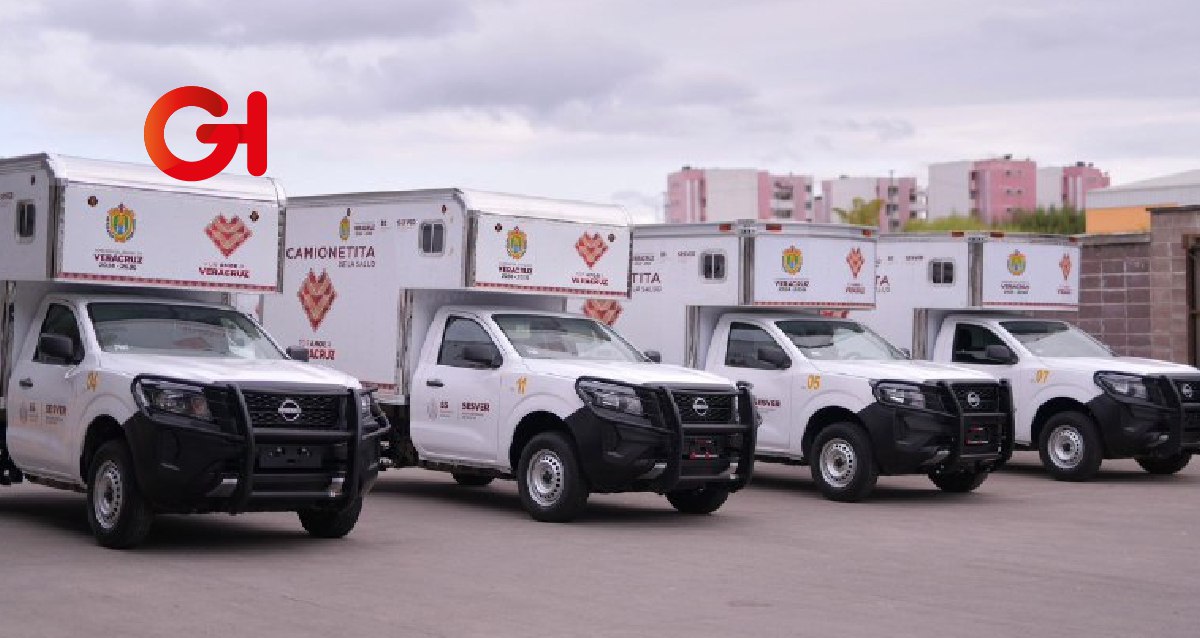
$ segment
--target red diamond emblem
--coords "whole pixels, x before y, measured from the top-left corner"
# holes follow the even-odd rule
[[[851,270],[854,279],[857,279],[863,266],[865,263],[865,259],[860,248],[854,247],[856,248],[851,249],[846,258],[846,262]]]
[[[584,315],[610,326],[615,324],[624,309],[619,302],[612,300],[589,299],[583,304],[582,311]]]
[[[204,230],[224,257],[229,257],[252,236],[252,232],[237,215],[228,220],[224,215],[217,215]]]
[[[1064,253],[1064,254],[1058,265],[1059,265],[1063,275],[1064,280],[1068,280],[1072,267],[1072,262],[1069,253]]]
[[[318,277],[311,269],[297,292],[298,298],[314,331],[317,330],[329,311],[336,297],[336,293],[328,274],[324,269]]]
[[[608,250],[608,246],[603,237],[596,233],[590,235],[585,232],[577,241],[575,245],[577,251],[589,268],[592,268]]]

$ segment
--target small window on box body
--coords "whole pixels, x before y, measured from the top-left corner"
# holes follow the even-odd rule
[[[726,256],[724,252],[716,251],[705,251],[700,254],[700,265],[702,278],[709,281],[724,281],[726,277]]]
[[[23,200],[16,203],[16,233],[18,241],[25,243],[32,241],[36,230],[36,208],[34,202],[27,200]]]
[[[930,281],[936,285],[953,285],[955,280],[954,262],[951,260],[943,260],[935,259],[930,261]]]
[[[439,221],[427,221],[420,224],[419,228],[420,250],[421,254],[434,255],[440,255],[444,253],[445,247],[445,227],[443,222]]]

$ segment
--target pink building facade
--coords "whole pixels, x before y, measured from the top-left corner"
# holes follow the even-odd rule
[[[867,202],[881,200],[879,227],[881,231],[900,231],[909,220],[913,219],[918,198],[917,181],[915,177],[853,177],[843,176],[836,180],[822,180],[822,194],[814,216],[814,222],[837,222],[841,220],[834,210],[852,210],[855,198]]]
[[[1069,207],[1081,211],[1087,209],[1087,193],[1093,190],[1110,187],[1111,181],[1108,174],[1090,163],[1077,162],[1073,165],[1061,167],[1044,167],[1038,169],[1037,205],[1046,208],[1062,208]]]
[[[745,219],[783,219],[812,222],[813,208],[813,177],[805,175],[775,175],[757,169],[699,169],[686,167],[669,175],[665,206],[665,221],[669,223],[683,223]]]
[[[1010,155],[992,159],[943,163],[930,165],[927,192],[928,218],[934,218],[955,215],[973,215],[988,223],[1008,221],[1017,211],[1032,211],[1037,207],[1037,164],[1031,160],[1014,160]]]

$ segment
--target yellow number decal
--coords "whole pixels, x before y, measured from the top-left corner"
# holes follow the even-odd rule
[[[89,391],[96,391],[98,384],[98,372],[89,372],[86,378],[86,389]]]
[[[810,390],[819,390],[821,383],[821,375],[808,375],[807,380],[807,388]]]
[[[1047,382],[1050,375],[1050,370],[1040,369],[1035,372],[1035,383],[1041,384]]]
[[[527,377],[520,377],[517,381],[517,390],[518,394],[524,395],[527,390]]]

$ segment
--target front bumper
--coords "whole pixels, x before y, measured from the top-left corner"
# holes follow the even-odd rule
[[[1106,458],[1126,458],[1136,456],[1172,456],[1182,451],[1200,452],[1200,378],[1159,376],[1146,379],[1154,390],[1158,401],[1154,402],[1121,399],[1104,392],[1088,402],[1087,406],[1100,429]],[[1193,388],[1187,397],[1179,390],[1186,384]]]
[[[593,492],[651,491],[660,493],[719,484],[736,491],[748,484],[753,471],[757,421],[749,386],[739,386],[736,392],[721,386],[632,386],[642,400],[648,420],[625,418],[618,414],[600,413],[587,405],[568,418],[567,423],[575,438],[581,463]],[[701,422],[685,417],[676,401],[680,396],[736,399],[736,418],[720,422]]]
[[[187,513],[200,512],[292,511],[314,506],[334,506],[354,500],[371,489],[379,471],[380,439],[391,428],[381,412],[369,421],[360,418],[357,392],[345,388],[271,387],[232,383],[203,386],[219,423],[215,424],[152,409],[144,405],[125,425],[139,484],[146,497],[160,511]],[[255,423],[246,402],[249,393],[339,399],[336,421],[319,427],[268,427]],[[195,383],[145,374],[133,380],[134,389],[140,382]]]
[[[877,401],[861,411],[858,416],[868,431],[876,461],[882,474],[904,474],[995,469],[1012,457],[1014,441],[1011,389],[1004,380],[996,384],[940,381],[922,386],[925,391],[939,397],[942,409],[928,409],[898,406]],[[957,397],[970,388],[982,389],[994,388],[996,398],[979,409],[973,409]],[[884,379],[878,383],[892,383]]]

